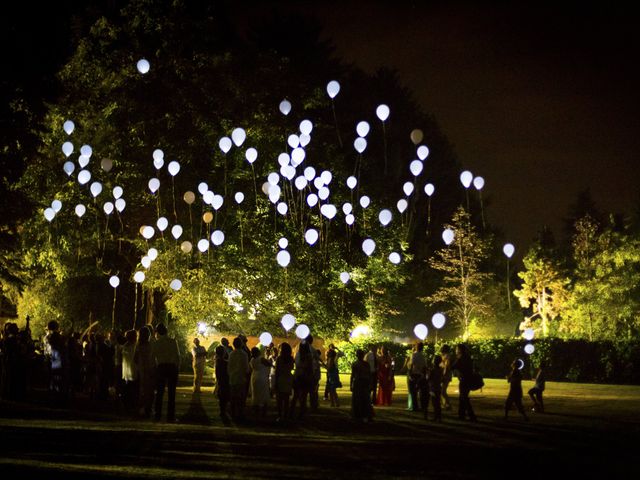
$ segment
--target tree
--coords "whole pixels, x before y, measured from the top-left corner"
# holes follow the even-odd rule
[[[487,282],[492,278],[492,274],[481,271],[481,264],[487,259],[489,247],[488,242],[479,236],[471,222],[469,214],[461,206],[454,214],[450,224],[444,226],[454,231],[455,236],[453,242],[447,247],[440,250],[428,261],[431,268],[443,274],[442,285],[431,295],[422,300],[426,303],[444,304],[448,315],[461,327],[464,340],[469,337],[471,323],[474,318],[479,319],[491,314],[491,309],[484,297],[483,290]]]

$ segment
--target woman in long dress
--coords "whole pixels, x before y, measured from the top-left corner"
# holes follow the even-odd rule
[[[290,398],[293,387],[293,378],[294,360],[291,345],[284,341],[280,346],[280,351],[275,363],[275,390],[278,414],[277,421],[284,421],[290,417]]]
[[[377,371],[378,381],[378,392],[376,405],[390,406],[392,402],[392,394],[395,388],[393,365],[393,360],[387,348],[383,346],[377,362],[378,367]]]
[[[270,398],[269,375],[271,367],[271,363],[263,357],[260,351],[256,346],[251,349],[251,359],[249,363],[251,371],[251,378],[250,382],[251,386],[252,398],[251,403],[255,411],[257,416],[264,418],[266,415],[268,403]]]

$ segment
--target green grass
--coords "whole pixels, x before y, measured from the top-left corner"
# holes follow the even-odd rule
[[[251,421],[243,426],[225,426],[220,420],[210,384],[200,396],[193,396],[188,385],[189,378],[183,377],[178,393],[178,424],[167,424],[127,418],[113,414],[111,406],[101,407],[81,398],[76,400],[76,410],[51,409],[42,400],[29,404],[0,404],[0,470],[3,478],[94,478],[300,478],[305,479],[326,478],[484,478],[510,476],[558,476],[579,475],[584,478],[606,475],[640,473],[636,453],[640,438],[640,387],[559,383],[549,382],[545,394],[548,414],[531,414],[531,421],[525,423],[514,410],[508,422],[501,419],[508,386],[506,380],[487,379],[484,390],[472,393],[472,402],[481,422],[476,424],[457,421],[455,411],[447,411],[442,425],[426,421],[418,414],[406,411],[406,379],[398,375],[393,407],[377,408],[373,424],[358,424],[351,421],[349,414],[350,395],[347,388],[340,389],[341,407],[333,410],[323,401],[319,412],[308,416],[305,421],[283,426],[273,422],[273,410],[268,421]],[[457,381],[449,389],[456,407]],[[343,385],[348,386],[348,376],[342,376]],[[522,383],[526,393],[532,382]]]

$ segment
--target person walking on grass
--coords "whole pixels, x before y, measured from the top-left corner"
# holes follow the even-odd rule
[[[271,367],[271,363],[263,357],[259,348],[253,347],[251,350],[251,359],[249,363],[251,371],[250,383],[251,385],[251,403],[255,412],[255,416],[263,419],[266,417],[267,409],[270,397],[269,380],[269,374]]]
[[[361,422],[365,420],[372,421],[373,415],[373,407],[371,404],[371,372],[369,363],[365,359],[365,352],[359,348],[356,352],[357,359],[352,365],[350,384],[352,395],[352,415],[355,421]]]
[[[533,402],[534,405],[532,409],[535,412],[544,413],[543,392],[545,389],[546,380],[545,376],[546,366],[542,360],[539,365],[537,373],[535,379],[535,383],[534,387],[529,390],[528,393]]]
[[[520,370],[522,360],[515,359],[511,365],[511,370],[507,378],[510,385],[508,396],[505,405],[505,410],[504,417],[507,421],[509,412],[513,404],[515,404],[518,410],[522,415],[525,420],[529,420],[524,410],[522,400],[523,396],[522,383],[522,376]]]

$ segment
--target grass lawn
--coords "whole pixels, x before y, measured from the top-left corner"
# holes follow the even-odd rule
[[[324,401],[317,413],[309,414],[306,420],[288,425],[275,424],[273,410],[266,422],[250,421],[244,426],[225,426],[220,420],[210,384],[200,396],[191,394],[188,376],[181,376],[177,405],[179,424],[168,424],[124,418],[113,413],[114,407],[90,404],[87,399],[77,398],[75,410],[50,409],[42,398],[28,404],[0,403],[0,475],[4,478],[155,478],[297,478],[305,480],[319,478],[448,478],[543,477],[578,476],[577,479],[611,477],[623,474],[635,479],[640,472],[640,387],[560,383],[549,382],[545,394],[547,414],[530,414],[531,420],[525,423],[514,410],[506,423],[502,418],[507,389],[506,380],[487,379],[485,389],[472,393],[472,402],[480,421],[475,423],[457,421],[456,411],[444,412],[444,422],[439,424],[424,420],[419,414],[406,411],[406,382],[404,376],[397,376],[393,407],[376,408],[374,423],[357,425],[349,417],[350,396],[347,387],[340,390],[341,408],[331,409]],[[456,409],[457,380],[449,389]],[[532,382],[522,383],[526,393]],[[348,386],[348,378],[343,376],[343,384]]]

